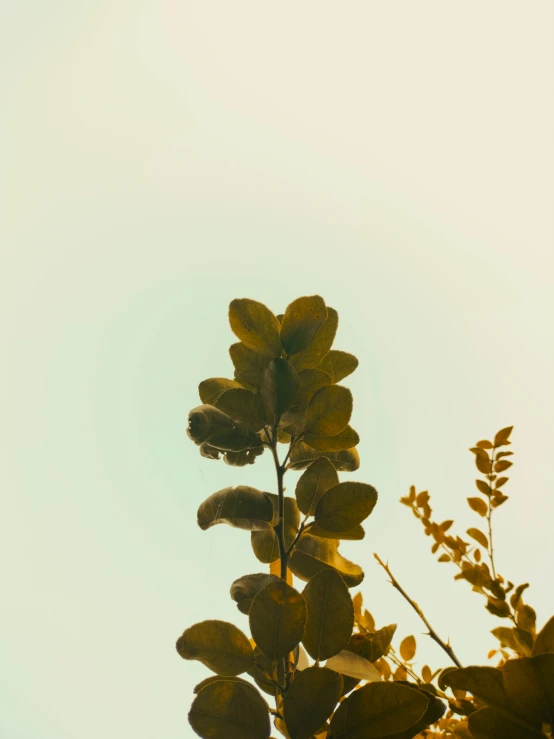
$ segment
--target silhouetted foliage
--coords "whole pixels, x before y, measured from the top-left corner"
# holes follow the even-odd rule
[[[339,553],[340,540],[363,540],[363,523],[377,503],[377,491],[369,484],[339,480],[339,473],[359,468],[358,433],[349,425],[353,404],[352,393],[339,383],[358,367],[358,359],[346,352],[332,349],[339,317],[318,295],[295,299],[279,317],[262,304],[250,299],[233,300],[228,311],[231,328],[240,341],[229,347],[235,378],[211,378],[199,383],[200,406],[189,412],[188,434],[204,457],[238,467],[253,463],[266,451],[271,454],[277,475],[276,494],[241,485],[214,492],[198,509],[198,525],[204,530],[221,523],[250,532],[253,554],[268,570],[240,576],[229,589],[239,611],[247,616],[251,638],[233,624],[213,619],[188,627],[177,641],[177,652],[185,659],[199,660],[216,674],[198,684],[188,719],[195,732],[206,739],[269,739],[272,727],[289,739],[410,739],[414,737],[536,738],[551,736],[554,708],[554,618],[536,635],[534,610],[522,600],[526,584],[516,586],[496,572],[493,545],[492,512],[508,499],[503,490],[508,478],[500,475],[510,468],[510,427],[499,431],[492,442],[483,439],[471,449],[481,478],[475,481],[481,496],[468,498],[469,507],[486,523],[486,532],[476,527],[466,530],[471,542],[452,533],[453,521],[434,522],[427,491],[418,494],[413,486],[401,502],[411,508],[433,540],[432,551],[457,568],[456,578],[465,580],[485,598],[488,612],[510,623],[492,630],[499,642],[497,667],[463,667],[450,644],[443,642],[422,611],[397,581],[387,564],[375,555],[393,584],[425,623],[430,637],[440,645],[454,666],[434,669],[425,664],[417,673],[414,662],[417,646],[414,636],[408,635],[394,648],[395,623],[378,628],[359,593],[352,598],[349,590],[363,582],[363,569]],[[284,476],[289,470],[301,471],[293,497],[285,495]],[[293,576],[307,583],[301,592],[293,586]]]

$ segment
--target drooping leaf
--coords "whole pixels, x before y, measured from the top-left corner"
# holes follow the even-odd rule
[[[326,373],[318,369],[307,369],[298,373],[298,391],[293,405],[282,414],[281,423],[292,435],[298,435],[304,432],[306,412],[309,403],[314,394],[320,389],[332,384],[330,376]]]
[[[353,355],[344,351],[330,350],[317,367],[323,370],[331,376],[333,383],[337,383],[355,371],[359,363],[358,359]]]
[[[326,661],[326,667],[340,673],[345,677],[372,682],[379,682],[382,678],[380,671],[371,663],[363,657],[349,650],[343,650]]]
[[[254,351],[273,358],[281,356],[280,326],[274,314],[262,303],[249,299],[235,299],[229,305],[229,319],[232,330],[242,343]]]
[[[310,465],[313,461],[322,457],[326,457],[338,471],[354,471],[358,469],[360,465],[360,459],[359,454],[356,448],[351,449],[338,452],[321,452],[312,448],[302,442],[298,442],[293,448],[290,457],[289,465],[291,469],[300,470],[304,469]]]
[[[198,389],[200,398],[203,404],[215,405],[219,396],[227,390],[234,388],[239,388],[242,386],[237,381],[225,378],[210,378],[201,382]]]
[[[255,431],[261,430],[266,423],[266,418],[263,405],[261,399],[254,393],[247,389],[239,387],[231,388],[220,394],[216,401],[216,407],[223,411],[234,420],[244,423]]]
[[[321,528],[336,532],[347,531],[358,525],[370,515],[377,501],[377,491],[371,485],[357,482],[343,482],[328,490],[321,498],[316,508],[315,521]]]
[[[354,624],[354,612],[351,598],[344,580],[338,573],[332,570],[322,570],[310,579],[303,592],[307,607],[307,622],[302,642],[309,655],[317,661],[323,661],[335,655],[347,646]]]
[[[211,405],[202,405],[190,411],[188,422],[187,434],[198,446],[208,443],[210,447],[220,450],[238,452],[248,448],[261,446],[261,440],[257,433],[247,426],[230,418],[226,413]]]
[[[249,620],[251,633],[258,647],[272,662],[283,658],[297,646],[302,639],[306,623],[307,613],[306,604],[302,595],[282,580],[270,583],[257,593],[252,602],[249,612]]]
[[[269,583],[277,581],[279,578],[275,575],[263,573],[255,573],[257,574],[246,575],[239,578],[232,583],[230,590],[231,598],[237,603],[237,607],[243,614],[248,614],[253,599],[258,592]]]
[[[335,337],[338,325],[338,313],[333,308],[327,307],[327,319],[324,324],[320,327],[314,338],[307,348],[291,357],[291,361],[299,373],[302,370],[312,368],[319,364],[323,358],[330,350]]]
[[[373,663],[385,656],[389,648],[396,630],[397,624],[390,624],[370,634],[356,634],[352,636],[349,644],[348,649],[363,657],[370,662]]]
[[[189,723],[197,734],[205,739],[268,739],[270,735],[270,724],[268,706],[255,688],[245,683],[235,681],[219,680],[205,686],[198,694],[193,702],[189,714]]]
[[[343,579],[348,587],[355,587],[361,583],[364,577],[364,573],[360,567],[342,556],[338,551],[339,542],[335,540],[318,538],[306,533],[301,537],[294,550],[289,561],[289,567],[293,574],[305,581],[309,581],[312,577],[322,570],[331,569],[337,572]]]
[[[254,652],[246,636],[233,624],[217,620],[208,620],[196,624],[185,630],[176,643],[177,652],[183,659],[200,661],[211,670],[221,675],[233,676],[250,670],[254,665]]]
[[[264,453],[264,446],[259,446],[257,447],[253,447],[237,452],[226,451],[228,452],[222,452],[225,463],[232,466],[242,467],[254,463],[257,457]]]
[[[235,380],[248,389],[260,390],[263,374],[271,358],[266,355],[257,353],[250,349],[241,342],[230,345],[229,351],[235,370],[234,374]]]
[[[294,355],[307,348],[314,339],[319,330],[327,320],[327,309],[324,301],[319,295],[307,297],[302,297],[295,300],[287,307],[281,324],[280,336],[282,345],[288,355]]]
[[[341,703],[331,722],[329,739],[375,739],[395,734],[410,728],[422,718],[427,708],[429,700],[425,693],[401,684],[385,682],[370,683],[355,691]]]
[[[230,681],[235,681],[241,683],[250,687],[250,683],[243,679],[237,676],[222,676],[217,674],[208,677],[203,680],[195,686],[193,691],[195,695],[199,693],[203,688],[210,684],[214,682],[225,680]]]
[[[338,673],[326,668],[312,666],[296,674],[283,702],[285,723],[291,739],[310,739],[332,714],[342,693],[343,687],[343,679]]]
[[[316,524],[312,524],[309,529],[310,535],[322,538],[337,539],[345,541],[357,541],[362,540],[365,536],[365,532],[362,526],[358,525],[346,531],[340,531],[338,532],[325,530]]]
[[[338,475],[332,463],[325,457],[320,457],[311,464],[298,480],[295,491],[298,507],[303,514],[313,516],[318,502],[325,492],[339,483]]]
[[[554,653],[554,616],[549,619],[549,620],[538,634],[535,641],[532,652],[532,657],[547,653]]]
[[[470,507],[481,516],[486,516],[488,512],[488,507],[486,502],[480,498],[471,497],[467,499],[467,500]]]
[[[265,370],[262,380],[261,392],[268,418],[271,420],[278,418],[293,404],[297,394],[299,381],[296,371],[290,363],[281,358],[277,358],[270,361]]]
[[[347,425],[340,433],[334,436],[320,436],[309,433],[304,436],[304,442],[314,448],[323,451],[335,452],[355,447],[359,442],[359,435],[351,426]]]
[[[273,515],[273,506],[268,495],[254,488],[246,486],[238,486],[225,488],[214,493],[200,505],[197,516],[198,524],[203,531],[217,524],[224,523],[236,528],[253,531],[271,530]]]
[[[468,535],[474,539],[486,549],[488,549],[488,539],[486,535],[477,528],[469,528],[467,531]]]
[[[319,436],[333,436],[339,434],[349,423],[352,411],[352,394],[348,389],[341,386],[331,385],[322,388],[316,392],[310,401],[306,413],[306,420],[305,427],[307,432]]]
[[[544,739],[544,734],[527,727],[518,722],[516,718],[506,714],[497,708],[491,707],[484,707],[479,710],[471,713],[468,719],[468,724],[471,735],[477,739]]]
[[[273,515],[270,529],[263,531],[253,531],[251,535],[251,542],[254,553],[258,560],[266,564],[270,564],[279,558],[279,549],[277,537],[273,529],[278,521],[278,495],[266,493],[272,505]],[[285,544],[287,548],[291,546],[299,527],[300,521],[300,513],[294,498],[285,496],[284,501],[284,532]]]
[[[416,651],[416,641],[414,636],[410,635],[403,639],[400,645],[400,653],[404,661],[408,662],[412,660],[415,655]]]

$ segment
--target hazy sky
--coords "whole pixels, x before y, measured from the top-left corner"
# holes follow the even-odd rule
[[[253,297],[280,313],[297,295],[320,293],[341,318],[336,346],[358,355],[361,367],[346,383],[355,395],[353,424],[360,432],[361,469],[349,477],[374,484],[381,495],[363,541],[342,548],[367,570],[361,592],[380,625],[398,621],[400,634],[416,633],[419,665],[444,666],[446,657],[423,636],[420,622],[388,584],[371,556],[377,550],[466,664],[486,659],[496,621],[463,583],[453,583],[451,567],[435,563],[418,523],[398,501],[411,484],[430,490],[438,519],[455,518],[461,534],[477,520],[464,501],[475,492],[471,445],[514,423],[515,466],[506,492],[512,499],[495,515],[498,570],[517,583],[532,581],[529,597],[543,623],[554,610],[551,568],[553,503],[554,243],[554,7],[545,0],[286,2],[137,0],[7,0],[0,4],[2,195],[2,463],[0,534],[2,581],[0,657],[2,739],[176,739],[193,736],[186,720],[193,686],[209,672],[176,656],[174,641],[187,626],[206,618],[224,618],[248,629],[227,593],[233,578],[264,569],[251,553],[248,534],[220,526],[202,533],[195,523],[197,505],[214,490],[241,482],[272,491],[274,479],[268,454],[247,470],[204,460],[185,436],[186,414],[198,401],[198,381],[231,373],[227,305],[233,297]]]

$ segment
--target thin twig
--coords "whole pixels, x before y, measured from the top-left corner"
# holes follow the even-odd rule
[[[428,629],[428,634],[446,653],[459,669],[462,665],[456,656],[451,646],[443,641],[437,634],[431,626],[421,609],[410,597],[404,590],[393,575],[388,565],[383,562],[377,554],[373,554],[378,562],[385,570],[391,579],[391,583],[401,594],[413,608]]]

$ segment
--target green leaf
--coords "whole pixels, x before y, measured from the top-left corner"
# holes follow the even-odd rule
[[[356,634],[352,636],[348,646],[349,650],[363,657],[370,662],[373,663],[385,656],[389,648],[397,628],[397,624],[390,624],[378,630],[371,634]]]
[[[404,731],[418,722],[426,711],[429,699],[423,692],[407,686],[388,682],[370,683],[355,691],[341,703],[331,722],[329,739],[376,739]]]
[[[234,375],[237,382],[249,389],[259,390],[261,386],[263,374],[267,365],[270,361],[270,357],[254,352],[242,343],[238,342],[230,346],[229,351],[235,370]]]
[[[293,355],[305,349],[314,339],[317,333],[327,319],[327,309],[322,298],[318,295],[298,298],[287,307],[282,322],[280,336],[282,345],[288,355]]]
[[[240,387],[225,390],[216,401],[216,407],[223,411],[234,420],[244,423],[255,431],[261,430],[264,426],[266,422],[264,408],[261,399],[251,391]]]
[[[504,691],[502,671],[496,668],[485,666],[470,666],[465,668],[455,669],[441,675],[440,684],[459,690],[466,690],[482,700],[489,705],[509,709],[509,705]]]
[[[253,686],[233,681],[220,680],[209,684],[200,691],[193,702],[189,715],[189,722],[195,732],[204,739],[268,739],[270,735],[270,724],[268,706],[258,692]]]
[[[225,488],[214,493],[200,505],[197,516],[198,524],[203,531],[217,524],[224,523],[236,528],[253,531],[271,530],[273,515],[273,508],[270,498],[265,494],[257,489],[246,486],[237,486]]]
[[[343,351],[331,350],[319,364],[317,368],[323,370],[331,376],[333,383],[337,383],[355,371],[359,363],[358,359],[353,355]]]
[[[254,597],[249,612],[249,620],[251,633],[258,647],[270,660],[275,661],[283,658],[300,643],[305,629],[307,615],[306,604],[302,595],[282,580],[267,585]]]
[[[334,436],[319,436],[314,434],[308,433],[304,436],[304,442],[315,449],[332,452],[353,448],[359,443],[359,437],[357,433],[352,427],[348,425],[338,434]]]
[[[485,707],[477,711],[471,713],[468,719],[468,726],[472,737],[476,737],[476,739],[544,739],[543,733],[521,725],[514,716],[512,717],[495,708]]]
[[[303,513],[307,515],[313,516],[318,502],[325,492],[339,483],[338,475],[332,463],[326,457],[321,457],[313,462],[298,480],[295,492],[299,509]]]
[[[358,541],[364,539],[365,535],[365,531],[361,525],[358,525],[347,531],[336,532],[325,530],[316,524],[312,524],[309,528],[310,535],[322,538],[335,539],[346,541]]]
[[[317,505],[315,515],[315,521],[321,528],[336,532],[347,531],[359,524],[369,516],[377,501],[377,491],[371,485],[357,482],[343,482],[328,490],[322,497]]]
[[[236,380],[232,380],[225,378],[210,378],[201,382],[198,388],[200,398],[203,404],[216,405],[217,398],[226,391],[232,388],[240,388],[241,386]]]
[[[338,325],[338,312],[329,306],[327,309],[327,319],[318,331],[313,339],[307,348],[291,357],[291,361],[299,373],[302,370],[312,368],[319,364],[331,348],[335,337]]]
[[[231,598],[237,603],[238,610],[247,615],[253,599],[258,592],[271,582],[276,582],[279,578],[275,575],[263,573],[257,573],[243,576],[234,581],[231,586],[230,591]]]
[[[269,564],[275,561],[279,558],[279,549],[277,537],[273,529],[278,521],[278,496],[274,494],[266,493],[271,502],[273,511],[272,528],[266,531],[253,531],[251,535],[251,543],[255,555],[261,563]],[[295,499],[287,496],[284,497],[284,530],[285,546],[290,547],[295,537],[299,527],[300,521],[300,514]]]
[[[554,616],[549,619],[549,620],[538,634],[536,638],[532,653],[533,657],[539,655],[547,653],[554,653]]]
[[[332,714],[341,696],[343,688],[343,678],[333,670],[313,666],[297,673],[285,697],[283,706],[285,722],[291,739],[310,739]]]
[[[382,680],[382,676],[378,669],[365,658],[349,650],[343,650],[326,661],[326,667],[340,673],[345,677],[372,682],[378,682]]]
[[[311,399],[306,412],[306,430],[311,434],[319,436],[333,436],[340,433],[348,424],[352,413],[352,394],[348,389],[341,386],[332,385],[319,389]]]
[[[235,299],[229,305],[229,319],[232,330],[242,343],[254,351],[272,357],[281,357],[280,326],[274,314],[262,303],[249,299]]]
[[[245,685],[250,686],[251,684],[245,680],[237,676],[229,676],[213,675],[206,678],[199,683],[195,686],[193,691],[195,695],[199,693],[203,688],[215,682],[222,681],[233,681],[238,682]]]
[[[261,393],[267,413],[269,419],[279,418],[294,402],[297,395],[299,382],[297,372],[290,363],[283,359],[278,358],[270,361],[265,370],[262,381]]]
[[[316,460],[322,457],[329,459],[337,471],[354,471],[358,469],[360,465],[360,461],[359,454],[356,448],[351,449],[338,452],[321,452],[310,447],[302,442],[298,442],[293,448],[289,460],[289,468],[297,470],[301,470],[306,468]]]
[[[307,622],[302,642],[309,655],[317,661],[323,661],[335,655],[347,646],[351,635],[354,623],[354,611],[351,598],[347,587],[342,577],[338,573],[331,570],[322,570],[310,579],[303,592],[307,607]]]
[[[233,624],[217,620],[209,620],[196,624],[185,630],[176,643],[177,651],[182,658],[188,660],[198,660],[213,671],[221,675],[233,676],[249,670],[254,666],[254,652],[246,636]]]
[[[364,573],[360,567],[342,556],[338,551],[339,542],[337,540],[323,539],[312,536],[308,533],[304,533],[295,547],[289,561],[289,569],[302,580],[308,581],[321,570],[330,569],[338,573],[343,579],[348,587],[355,587],[361,583],[364,577]]]

